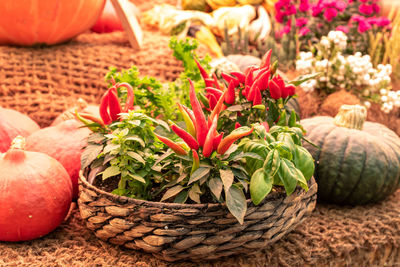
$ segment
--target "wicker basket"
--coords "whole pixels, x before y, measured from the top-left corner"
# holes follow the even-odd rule
[[[248,200],[248,209],[242,226],[237,221],[222,204],[184,204],[152,202],[114,195],[101,190],[88,183],[85,177],[81,172],[80,181],[80,195],[78,200],[81,217],[85,220],[87,227],[93,231],[97,237],[105,241],[132,249],[148,252],[159,258],[168,261],[190,260],[194,261],[203,260],[209,260],[240,253],[251,253],[261,249],[283,237],[287,233],[295,228],[307,216],[315,209],[317,186],[313,177],[309,183],[309,188],[307,192],[298,187],[292,195],[287,198],[285,193],[272,192],[260,205],[255,206]]]

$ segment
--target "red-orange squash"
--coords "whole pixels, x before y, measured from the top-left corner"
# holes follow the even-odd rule
[[[34,151],[44,153],[59,161],[63,166],[70,176],[73,188],[73,200],[77,199],[78,195],[78,181],[80,166],[81,166],[80,159],[83,149],[87,144],[87,138],[91,132],[88,128],[81,128],[82,124],[75,120],[67,120],[55,126],[44,128],[35,132],[26,138],[26,151]]]
[[[0,44],[13,44],[30,46],[36,44],[45,44],[50,45],[64,42],[89,29],[93,26],[103,9],[106,0],[0,0],[0,7],[1,14],[0,19]]]
[[[0,153],[6,152],[9,148],[13,139],[19,135],[25,137],[40,129],[36,122],[31,119],[27,116],[15,110],[3,108],[0,107]]]
[[[67,214],[71,203],[72,195],[72,184],[67,172],[59,162],[45,154],[36,152],[24,151],[23,137],[17,137],[14,141],[12,146],[6,153],[0,154],[0,237],[0,241],[22,241],[29,240],[41,237],[52,231],[63,221]]]

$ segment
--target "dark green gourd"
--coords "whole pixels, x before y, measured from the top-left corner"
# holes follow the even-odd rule
[[[318,184],[318,195],[320,199],[330,203],[355,205],[378,202],[393,193],[399,188],[400,180],[400,138],[392,131],[385,126],[378,123],[366,122],[366,108],[358,105],[353,106],[343,105],[335,118],[322,116],[307,119],[300,121],[307,132],[306,138],[317,145],[320,149],[314,147],[307,143],[303,145],[309,150],[316,162],[315,177]]]

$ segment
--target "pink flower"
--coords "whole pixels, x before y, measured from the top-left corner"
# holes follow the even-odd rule
[[[312,12],[312,16],[316,17],[317,16],[322,12],[323,8],[319,5],[313,5],[311,8]]]
[[[287,15],[293,15],[297,13],[296,7],[293,5],[291,5],[287,10]]]
[[[338,26],[337,28],[336,26],[336,31],[341,31],[347,34],[349,32],[349,28],[346,26]]]
[[[324,16],[328,22],[332,21],[337,15],[337,10],[333,8],[327,8],[324,13]]]
[[[355,14],[351,17],[350,22],[354,21],[356,22],[365,21],[366,18],[360,15],[356,14]]]
[[[374,3],[372,5],[373,10],[375,13],[379,13],[380,11],[380,6],[378,4]]]
[[[367,22],[372,25],[377,25],[379,27],[384,27],[390,25],[391,22],[388,18],[384,17],[372,17],[367,19]]]
[[[371,15],[374,11],[372,5],[363,4],[359,6],[359,12],[366,15]]]
[[[368,0],[360,0],[360,2],[364,3],[368,2]]]
[[[279,11],[277,11],[275,17],[276,21],[279,21],[277,22],[282,23],[285,16],[285,14]]]
[[[347,3],[344,1],[337,1],[336,3],[336,7],[339,11],[343,12],[346,8],[347,7]]]
[[[310,5],[308,0],[301,0],[299,7],[299,11],[301,12],[305,12],[309,10],[310,9]]]
[[[302,18],[300,18],[296,19],[296,27],[300,27],[299,28],[307,24],[308,23],[308,19],[304,17]]]
[[[310,31],[311,30],[307,27],[306,26],[302,27],[299,31],[299,35],[301,36],[304,36],[308,34]]]
[[[369,24],[365,19],[364,21],[360,21],[358,27],[358,29],[359,33],[363,33],[368,30],[371,29],[371,24]]]

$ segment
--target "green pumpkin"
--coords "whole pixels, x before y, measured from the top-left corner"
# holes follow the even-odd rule
[[[399,188],[400,180],[400,138],[392,131],[385,126],[378,123],[364,122],[366,118],[366,107],[343,105],[335,118],[323,116],[302,120],[302,124],[307,133],[306,138],[321,149],[316,148],[305,142],[304,147],[308,149],[316,163],[314,176],[318,184],[318,197],[327,202],[339,204],[349,204],[354,205],[378,202],[393,193]]]

